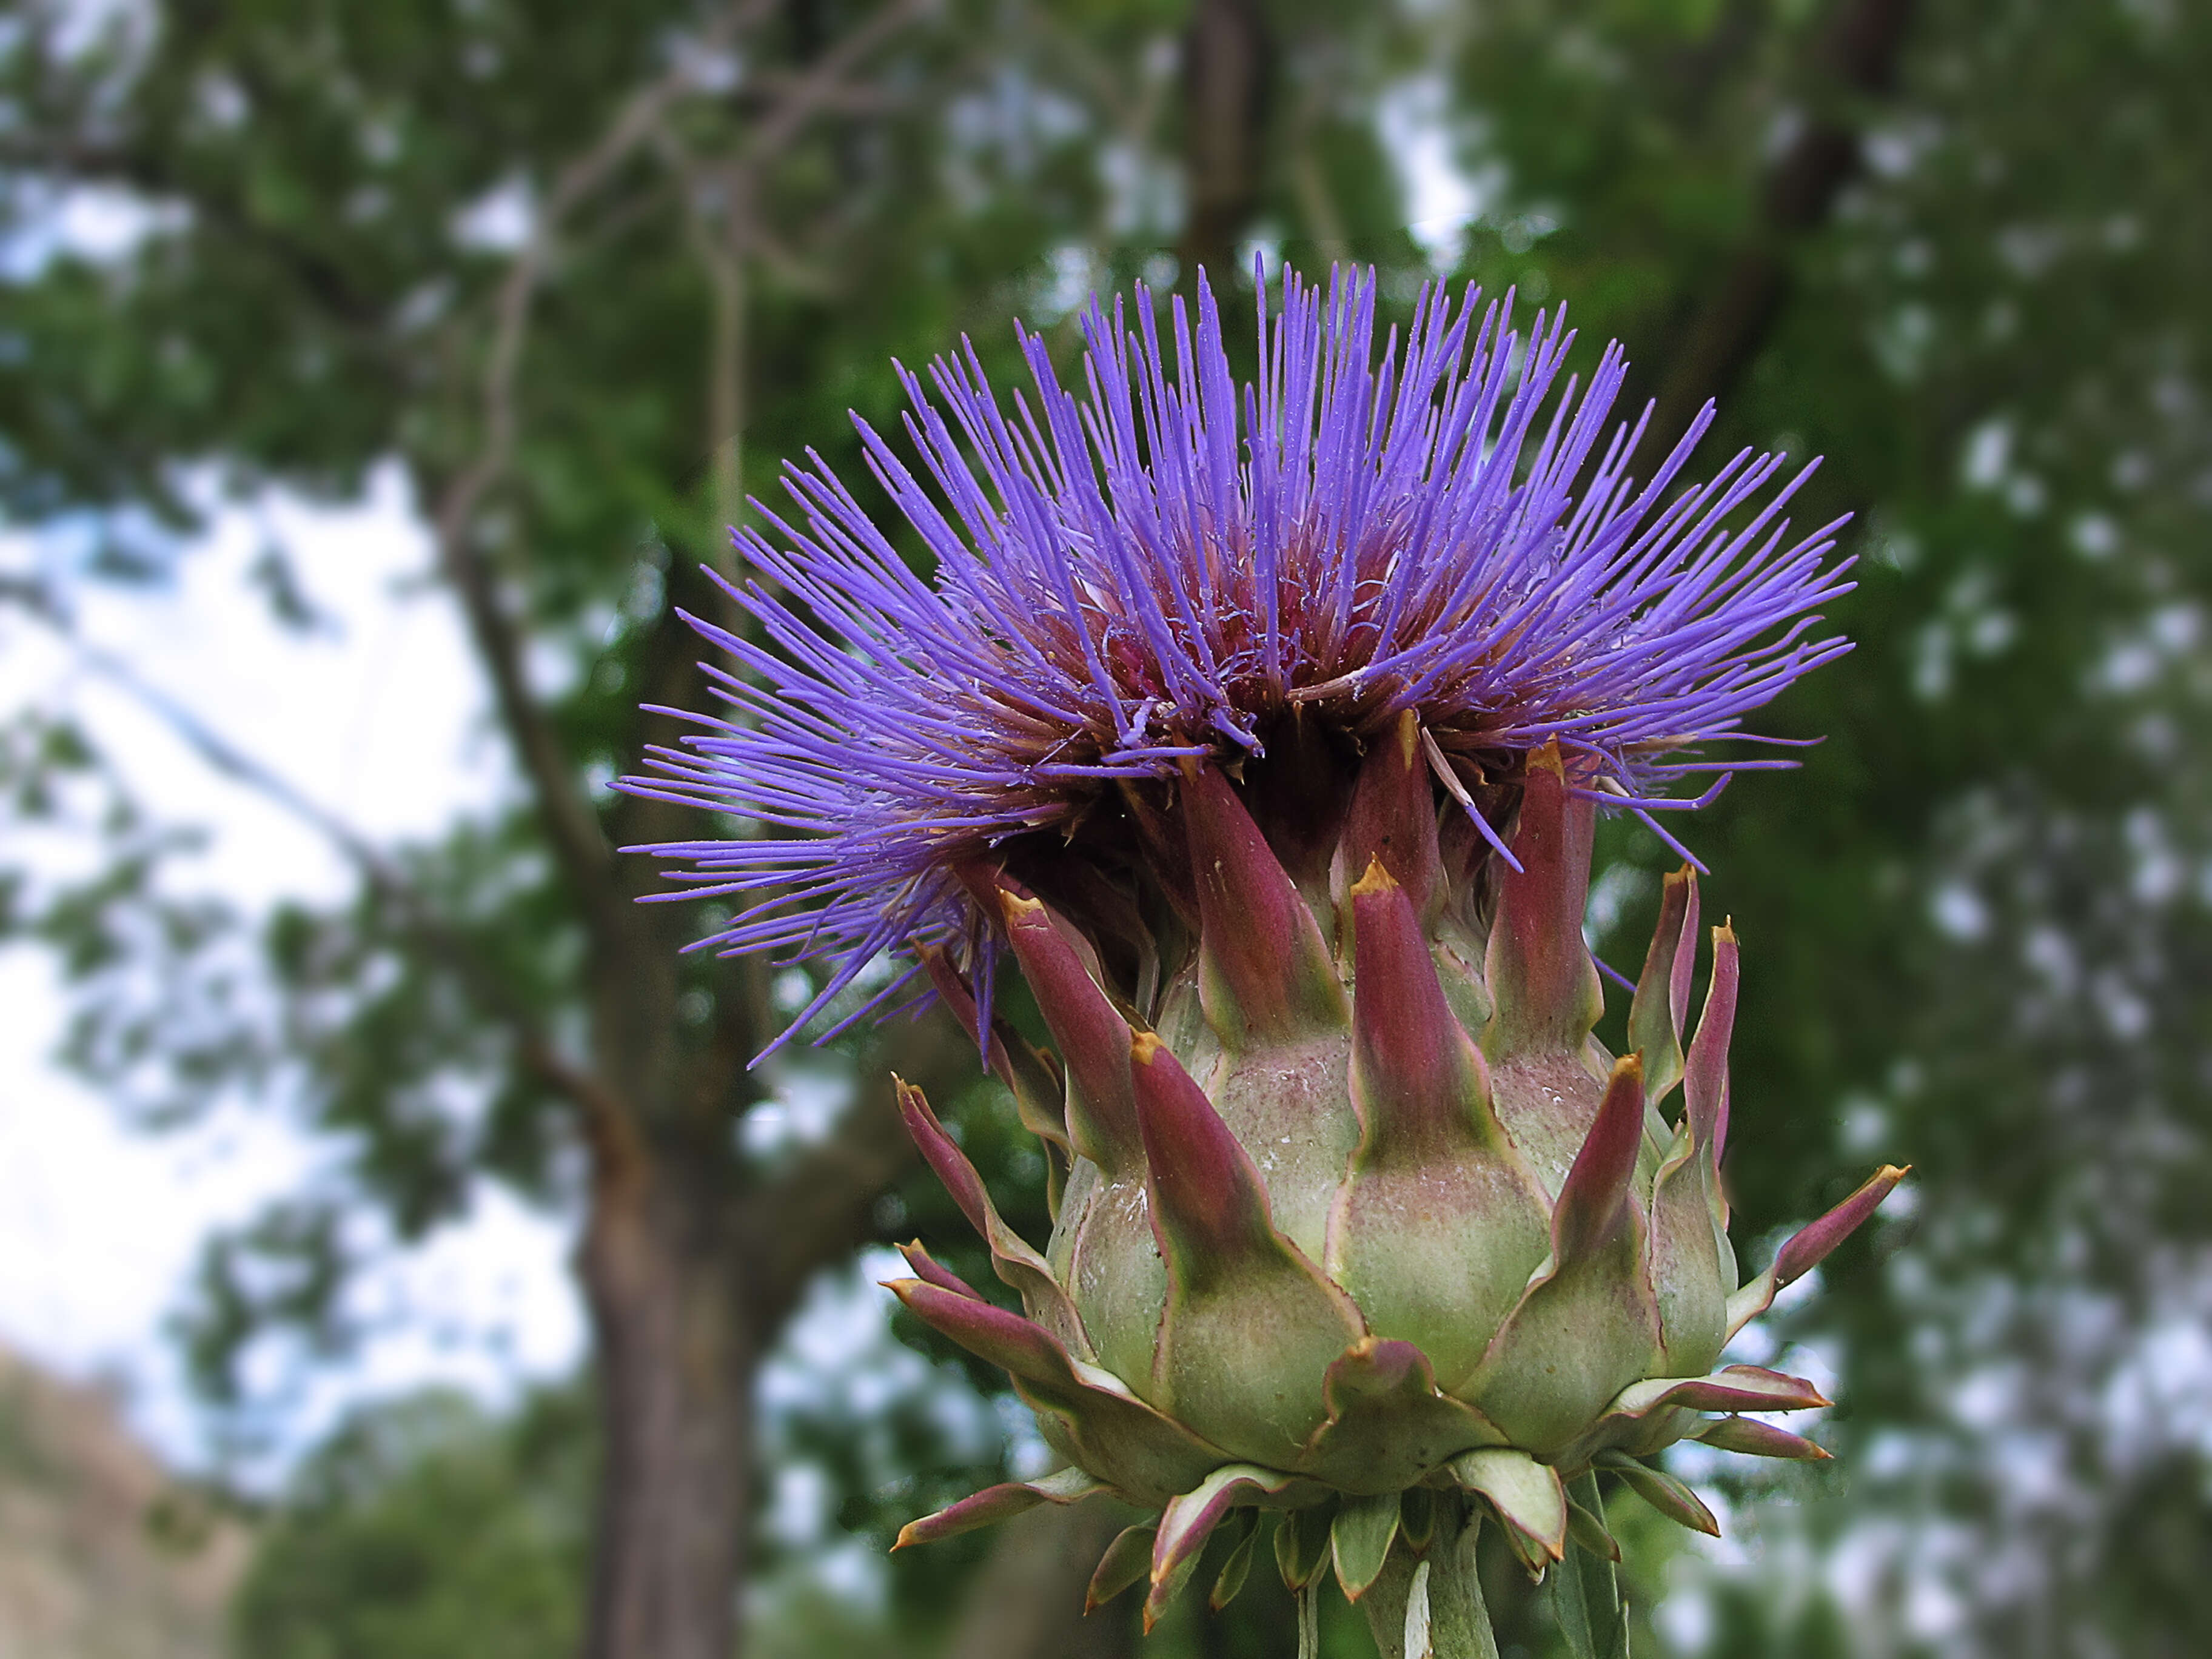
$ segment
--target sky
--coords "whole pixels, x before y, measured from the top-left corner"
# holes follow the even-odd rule
[[[334,508],[279,496],[222,508],[177,562],[175,580],[137,590],[81,583],[81,635],[380,844],[431,836],[458,815],[483,810],[513,786],[484,731],[488,700],[449,600],[428,578],[428,544],[397,469],[384,470],[359,503]],[[296,1131],[277,1106],[229,1103],[187,1131],[149,1135],[50,1061],[68,1006],[50,960],[21,947],[0,956],[0,1340],[65,1372],[116,1384],[137,1422],[172,1457],[197,1461],[205,1426],[186,1399],[165,1327],[204,1236],[312,1177],[330,1151]],[[305,1379],[289,1426],[296,1444],[351,1400],[437,1379],[498,1396],[522,1378],[565,1372],[583,1346],[563,1223],[487,1190],[466,1221],[366,1277],[357,1308],[378,1332],[357,1361]],[[37,622],[0,610],[0,708],[73,712],[116,757],[155,817],[211,831],[189,878],[255,911],[282,897],[333,901],[351,890],[348,869],[324,839],[279,808],[215,773],[162,722]],[[337,623],[304,635],[278,627],[248,573],[271,544],[286,550],[307,598]],[[0,572],[51,566],[68,548],[0,536]]]

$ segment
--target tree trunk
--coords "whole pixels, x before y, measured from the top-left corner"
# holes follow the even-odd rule
[[[593,1327],[603,1449],[586,1659],[731,1659],[736,1650],[735,1605],[745,1559],[752,1467],[754,1374],[765,1334],[751,1329],[736,1254],[696,1179],[666,1158],[637,1159],[601,1175],[578,1261]]]
[[[654,1130],[624,1122],[592,1134],[592,1203],[577,1264],[592,1320],[603,1439],[592,1586],[584,1659],[732,1659],[740,1646],[735,1612],[750,1548],[757,1371],[813,1279],[872,1236],[874,1202],[916,1156],[896,1109],[890,1072],[935,1086],[972,1073],[975,1053],[948,1018],[892,1025],[863,1064],[861,1085],[835,1133],[762,1181],[734,1152],[734,1131],[746,1086],[738,1048],[696,1055],[686,1090],[693,1112],[660,1114]]]
[[[952,1659],[1131,1659],[1137,1650],[1135,1595],[1124,1596],[1086,1617],[1083,1611],[1087,1584],[1109,1543],[1137,1514],[1117,1504],[1095,1499],[1066,1508],[1042,1507],[1000,1525],[994,1547],[968,1590],[960,1617],[943,1650]]]
[[[1184,174],[1188,204],[1181,255],[1182,284],[1192,288],[1202,266],[1217,289],[1231,287],[1237,281],[1236,243],[1251,224],[1259,207],[1270,44],[1258,0],[1199,0],[1184,41]]]

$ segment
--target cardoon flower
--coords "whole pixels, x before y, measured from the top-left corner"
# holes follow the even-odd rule
[[[1242,1585],[1265,1514],[1285,1577],[1303,1594],[1328,1567],[1371,1609],[1385,1651],[1487,1652],[1471,1540],[1489,1516],[1532,1573],[1569,1561],[1585,1612],[1611,1604],[1601,1469],[1689,1526],[1713,1527],[1696,1497],[1644,1460],[1683,1436],[1761,1455],[1825,1455],[1758,1415],[1826,1404],[1805,1381],[1719,1360],[1728,1339],[1869,1215],[1903,1174],[1888,1167],[1741,1285],[1719,1178],[1738,969],[1735,935],[1716,927],[1703,1012],[1687,1024],[1699,934],[1694,874],[1670,876],[1617,1060],[1593,1037],[1602,989],[1582,932],[1595,812],[1657,815],[1703,804],[1737,770],[1790,763],[1710,753],[1795,678],[1849,648],[1818,630],[1817,608],[1846,589],[1830,526],[1794,540],[1783,512],[1808,475],[1746,452],[1699,483],[1681,477],[1709,409],[1642,484],[1626,472],[1644,428],[1607,423],[1627,366],[1609,347],[1584,390],[1562,372],[1572,338],[1557,312],[1515,333],[1510,307],[1425,293],[1406,335],[1375,349],[1373,278],[1340,276],[1324,295],[1286,276],[1278,312],[1260,302],[1255,380],[1232,378],[1212,295],[1161,319],[1150,295],[1089,313],[1079,398],[1024,335],[1032,390],[1002,401],[971,350],[908,382],[909,460],[863,424],[869,469],[936,562],[925,579],[819,458],[787,480],[798,512],[738,538],[757,576],[731,595],[756,624],[750,638],[694,622],[735,664],[710,672],[728,709],[625,787],[733,814],[762,834],[652,848],[689,863],[678,896],[736,900],[716,946],[821,959],[825,982],[802,1020],[846,998],[862,1018],[921,974],[974,1033],[1050,1155],[1055,1228],[1042,1252],[1011,1231],[920,1092],[900,1085],[908,1128],[980,1232],[1024,1315],[992,1303],[912,1244],[896,1294],[926,1323],[1009,1371],[1066,1470],[983,1492],[906,1528],[902,1544],[939,1538],[1031,1506],[1109,1492],[1156,1514],[1108,1551],[1093,1601],[1149,1577],[1148,1623],[1226,1530],[1217,1606]],[[1045,1054],[993,1013],[997,971],[1011,953],[1051,1033]],[[887,952],[911,963],[865,999],[854,981]]]

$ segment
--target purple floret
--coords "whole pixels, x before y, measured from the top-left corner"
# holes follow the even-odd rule
[[[1292,708],[1356,738],[1417,710],[1440,781],[1503,767],[1555,739],[1581,792],[1642,816],[1711,799],[1673,793],[1689,778],[1789,762],[1699,759],[1698,745],[1740,733],[1741,717],[1850,643],[1813,635],[1817,607],[1849,589],[1830,526],[1792,543],[1782,509],[1813,471],[1747,451],[1668,498],[1713,411],[1708,406],[1641,488],[1625,472],[1650,417],[1604,430],[1627,364],[1609,345],[1585,391],[1561,369],[1573,338],[1558,309],[1515,333],[1510,307],[1425,289],[1401,349],[1395,329],[1376,354],[1373,275],[1338,273],[1325,295],[1285,273],[1279,314],[1260,303],[1257,381],[1231,378],[1214,300],[1201,278],[1195,319],[1175,299],[1164,349],[1152,295],[1085,315],[1084,397],[1064,390],[1037,335],[1020,334],[1035,392],[1000,403],[972,349],[931,366],[928,388],[902,368],[920,475],[857,416],[870,470],[937,561],[933,578],[920,577],[817,455],[787,473],[796,514],[735,538],[758,577],[729,593],[758,625],[752,640],[687,616],[736,665],[708,668],[726,716],[672,712],[700,726],[621,788],[733,814],[761,834],[640,848],[685,863],[666,899],[730,898],[737,915],[702,945],[824,957],[831,971],[802,1024],[881,952],[969,939],[986,988],[991,953],[954,870],[1018,835],[1066,826],[1120,781],[1170,777],[1186,758],[1227,763],[1262,755],[1267,728]]]

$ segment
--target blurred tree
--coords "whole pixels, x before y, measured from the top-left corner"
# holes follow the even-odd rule
[[[717,526],[738,515],[745,446],[851,453],[842,410],[893,406],[892,353],[917,356],[970,325],[995,340],[1055,243],[1087,222],[1097,186],[1025,58],[1050,46],[1013,9],[804,0],[568,8],[425,1],[410,5],[26,7],[0,33],[11,264],[0,494],[17,523],[103,522],[103,557],[14,587],[23,605],[66,629],[74,581],[159,569],[194,514],[186,474],[343,498],[385,460],[404,467],[486,681],[511,787],[436,846],[374,847],[174,705],[156,704],[214,764],[311,817],[359,869],[359,901],[335,914],[287,908],[246,951],[234,918],[163,889],[157,836],[117,817],[112,861],[85,887],[21,900],[14,921],[58,943],[89,991],[72,1054],[116,1086],[154,1081],[185,1111],[240,1081],[281,1085],[350,1152],[343,1179],[297,1195],[208,1255],[192,1352],[211,1388],[235,1389],[240,1354],[280,1317],[336,1343],[368,1199],[403,1243],[460,1213],[483,1177],[550,1196],[579,1182],[604,1450],[588,1634],[592,1653],[723,1659],[750,1506],[751,1383],[758,1362],[809,1278],[875,1231],[875,1200],[908,1158],[882,1074],[960,1065],[951,1033],[898,1025],[872,1041],[853,1102],[827,1139],[753,1136],[744,1121],[779,1091],[851,1087],[836,1058],[746,1067],[806,993],[758,965],[682,959],[703,907],[637,907],[655,873],[615,848],[694,832],[690,815],[603,791],[653,732],[638,703],[694,702],[684,606],[718,614],[698,561],[727,561]],[[85,258],[51,235],[56,205],[89,191],[137,214],[143,232],[118,257]],[[26,734],[24,764],[83,761],[65,735]]]
[[[0,34],[0,163],[8,169],[8,349],[0,356],[0,500],[19,526],[94,529],[88,553],[10,574],[7,598],[66,634],[78,583],[161,577],[214,483],[234,498],[273,487],[344,499],[381,463],[403,468],[484,677],[509,785],[438,844],[378,847],[91,645],[83,659],[139,696],[216,768],[313,823],[359,871],[358,901],[334,913],[289,905],[264,923],[178,889],[164,872],[184,842],[131,806],[129,757],[100,763],[67,721],[26,723],[9,758],[20,808],[108,853],[82,883],[19,872],[7,923],[54,944],[86,992],[69,1057],[159,1120],[186,1116],[238,1085],[278,1091],[348,1149],[340,1173],[210,1246],[189,1327],[192,1358],[211,1393],[240,1405],[247,1352],[286,1330],[341,1349],[349,1275],[384,1238],[404,1246],[465,1211],[481,1179],[582,1204],[579,1267],[592,1318],[602,1444],[588,1650],[677,1659],[729,1651],[732,1584],[744,1571],[756,1369],[806,1283],[884,1224],[876,1201],[908,1159],[880,1079],[965,1066],[950,1031],[902,1026],[751,1073],[745,1063],[811,994],[800,977],[678,957],[713,906],[637,907],[656,875],[614,848],[698,832],[689,813],[603,791],[659,728],[636,705],[696,702],[682,606],[736,623],[696,564],[728,565],[720,527],[744,515],[744,457],[819,446],[860,473],[843,409],[892,415],[894,353],[918,360],[971,327],[1000,361],[1013,311],[1057,325],[1090,283],[1145,261],[1176,234],[1179,142],[1198,149],[1199,93],[1173,99],[1183,9],[1133,0],[1062,11],[908,0],[642,0],[583,15],[527,3],[266,7],[175,3],[140,9],[29,5]],[[1226,127],[1231,194],[1207,222],[1224,260],[1257,198],[1263,115],[1255,57]],[[757,1109],[783,1092],[854,1093],[826,1139],[781,1134]],[[313,572],[276,549],[259,575],[279,625],[313,622]],[[88,198],[128,222],[122,249],[82,253],[55,226]],[[1190,76],[1214,74],[1204,21],[1188,27]]]
[[[300,1468],[260,1544],[233,1612],[237,1659],[533,1659],[574,1651],[582,1629],[592,1430],[586,1404],[572,1392],[528,1400],[511,1421],[495,1422],[465,1396],[434,1392],[360,1410]]]
[[[364,883],[351,912],[280,916],[261,940],[283,1017],[242,1024],[216,970],[251,979],[217,911],[157,900],[168,830],[123,814],[95,881],[58,896],[19,883],[5,914],[61,944],[93,991],[75,1052],[110,1077],[163,1058],[187,1098],[240,1077],[283,1079],[359,1149],[351,1190],[305,1194],[210,1256],[201,1333],[210,1376],[270,1313],[325,1317],[357,1246],[343,1218],[365,1191],[410,1238],[456,1212],[480,1177],[557,1191],[563,1147],[588,1149],[586,1242],[608,1454],[592,1627],[597,1653],[720,1654],[744,1531],[752,1370],[809,1274],[873,1231],[901,1144],[868,1090],[818,1146],[732,1134],[775,1083],[827,1088],[890,1063],[882,1049],[742,1071],[795,986],[672,957],[698,915],[629,905],[652,878],[606,848],[688,830],[591,788],[654,733],[630,708],[679,696],[690,653],[670,611],[716,603],[690,570],[741,507],[746,457],[818,447],[858,478],[841,410],[894,410],[887,356],[921,357],[970,326],[995,366],[1016,310],[1053,335],[1084,289],[1271,256],[1375,260],[1398,307],[1433,259],[1538,303],[1571,297],[1587,337],[1622,337],[1669,419],[1725,391],[1723,441],[1828,453],[1800,520],[1855,508],[1863,587],[1838,617],[1864,650],[1796,693],[1762,726],[1830,738],[1788,785],[1742,784],[1697,822],[1716,905],[1743,917],[1748,973],[1732,1166],[1745,1255],[1881,1154],[1919,1164],[1921,1215],[1838,1257],[1823,1295],[1769,1322],[1772,1340],[1820,1340],[1843,1366],[1856,1483],[1790,1486],[1812,1544],[1846,1534],[1878,1594],[1850,1607],[1850,1638],[1869,1651],[2197,1653],[2212,1637],[2174,1562],[2206,1526],[2208,1015],[2206,514],[2207,20],[2160,0],[2059,8],[2045,0],[1520,0],[1345,12],[1299,1],[689,4],[224,7],[176,3],[88,31],[77,10],[28,9],[1,39],[10,235],[33,240],[66,191],[120,189],[149,214],[127,255],[14,260],[0,368],[0,501],[33,526],[98,510],[113,532],[70,580],[157,570],[167,544],[132,526],[188,518],[183,467],[343,495],[384,457],[406,467],[485,667],[522,799],[427,848],[349,847]],[[1832,1650],[1834,1610],[1713,1583],[1706,1653]],[[1603,949],[1638,936],[1668,850],[1617,824],[1594,919]],[[1414,152],[1441,138],[1474,198],[1466,222],[1411,227],[1385,134]],[[52,811],[91,759],[66,730],[24,726],[8,751],[26,811]],[[904,1492],[854,1466],[849,1519],[874,1528]],[[1034,1220],[1037,1180],[1006,1152],[985,1167]],[[957,1231],[919,1183],[901,1200],[936,1243]],[[200,732],[210,757],[273,793],[283,781]],[[9,590],[65,623],[66,581]],[[266,586],[280,616],[313,589],[274,568]],[[493,1103],[479,1118],[451,1109],[457,1077]],[[1513,1641],[1545,1640],[1534,1606],[1511,1612]]]
[[[1818,1206],[1876,1154],[1918,1165],[1917,1224],[1896,1222],[1832,1264],[1824,1297],[1774,1322],[1773,1337],[1838,1341],[1853,1486],[1801,1493],[1814,1540],[1851,1531],[1863,1591],[1848,1610],[1862,1651],[2166,1654],[2202,1650],[2212,1616],[2172,1595],[2171,1555],[2139,1540],[2200,1537],[2208,1517],[2205,1421],[2208,1100],[2206,725],[2207,330],[2200,301],[2212,258],[2202,159],[2212,148],[2200,86],[2212,49],[2201,8],[1698,3],[1506,4],[1469,15],[1451,51],[1471,172],[1497,187],[1462,268],[1574,300],[1589,334],[1624,337],[1665,410],[1733,385],[1715,446],[1769,442],[1830,458],[1804,516],[1856,509],[1862,590],[1838,613],[1862,653],[1794,692],[1774,726],[1829,738],[1787,787],[1739,787],[1697,823],[1718,903],[1742,918],[1747,985],[1732,1171],[1741,1249]],[[1785,1596],[1765,1616],[1734,1589],[1708,1652],[1811,1651]],[[1665,850],[1627,833],[1613,837],[1616,939],[1635,939]]]

